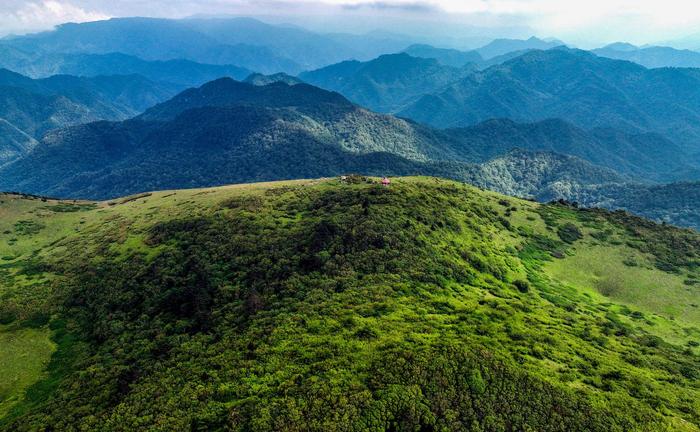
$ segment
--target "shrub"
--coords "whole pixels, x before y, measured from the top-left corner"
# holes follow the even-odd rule
[[[524,280],[515,280],[514,285],[521,293],[525,293],[529,292],[530,288],[530,285],[528,281]]]
[[[486,385],[480,371],[478,369],[474,369],[470,371],[468,379],[468,385],[472,392],[478,395],[483,394],[486,389]]]
[[[567,243],[573,243],[583,237],[582,233],[578,227],[572,223],[566,223],[557,229],[557,233],[561,240]]]

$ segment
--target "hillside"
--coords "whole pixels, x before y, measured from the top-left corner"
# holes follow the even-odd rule
[[[386,188],[371,179],[352,177],[344,184],[335,179],[160,192],[96,203],[56,201],[5,194],[0,201],[0,253],[3,257],[0,311],[0,373],[22,378],[0,383],[0,430],[309,430],[377,430],[698,431],[700,423],[698,376],[700,313],[697,305],[700,240],[697,234],[652,224],[626,215],[521,201],[431,177],[396,179]]]
[[[649,133],[630,133],[610,128],[598,128],[587,130],[558,119],[550,119],[532,123],[519,123],[505,119],[487,120],[471,127],[446,130],[445,133],[462,144],[457,150],[461,153],[471,155],[471,162],[484,162],[504,154],[516,148],[530,151],[559,153],[578,157],[599,166],[608,168],[633,179],[644,181],[664,182],[693,179],[699,179],[698,166],[680,146],[657,134]]]
[[[0,87],[0,116],[3,120],[5,131],[11,130],[34,139],[41,136],[50,130],[66,126],[90,122],[96,119],[87,107],[78,104],[63,96],[55,95],[49,96],[32,93],[16,87]],[[119,116],[115,111],[104,114]],[[7,140],[7,135],[3,135],[3,140]]]
[[[614,183],[602,185],[591,185],[579,189],[579,193],[562,196],[570,200],[579,202],[581,205],[603,207],[611,209],[623,209],[659,222],[673,224],[677,226],[692,227],[700,232],[700,217],[697,211],[697,207],[700,200],[700,182],[677,182],[663,185],[645,185],[625,183]],[[554,199],[559,197],[550,196],[546,198]]]
[[[29,153],[37,144],[36,140],[4,119],[0,119],[0,165],[19,158]]]
[[[138,114],[150,106],[168,99],[177,93],[179,87],[166,84],[159,84],[137,75],[119,76],[100,76],[87,78],[65,75],[58,75],[43,79],[33,79],[5,69],[0,69],[0,86],[3,90],[0,94],[0,117],[17,129],[32,138],[39,139],[49,130],[100,120],[122,120]]]
[[[83,105],[94,113],[95,117],[114,115],[131,115],[141,112],[157,103],[170,98],[180,91],[180,87],[166,83],[157,83],[149,80],[139,75],[102,75],[91,77],[83,77],[68,75],[56,75],[41,79],[33,79],[6,69],[0,69],[0,85],[25,90],[36,94],[49,96],[54,95],[64,96],[75,102]]]
[[[647,69],[634,63],[598,57],[585,51],[558,48],[545,51],[532,51],[499,65],[472,74],[441,92],[423,97],[413,105],[400,112],[401,116],[440,127],[472,125],[493,118],[507,118],[517,121],[531,122],[551,118],[561,118],[584,128],[610,127],[628,132],[655,132],[681,145],[692,154],[699,150],[700,125],[700,75],[695,69]]]
[[[436,59],[414,57],[405,53],[400,53],[381,56],[368,62],[348,61],[326,67],[321,69],[300,74],[300,79],[316,86],[338,92],[354,102],[378,112],[397,112],[425,94],[436,92],[466,76],[474,69],[473,65],[458,67],[441,65]]]
[[[609,169],[594,165],[581,159],[572,156],[549,152],[531,152],[520,150],[513,150],[476,166],[463,179],[469,183],[508,195],[536,199],[542,202],[563,199],[581,202],[591,202],[586,197],[590,189],[611,188],[605,190],[626,186],[631,182],[626,178]]]

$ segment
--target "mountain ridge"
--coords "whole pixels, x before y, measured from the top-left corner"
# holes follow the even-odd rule
[[[424,94],[436,91],[456,81],[470,73],[474,68],[470,66],[456,67],[441,65],[437,60],[413,57],[405,53],[383,55],[373,60],[366,62],[348,61],[317,70],[300,74],[299,78],[308,83],[330,90],[337,91],[357,103],[379,112],[396,112]]]
[[[176,94],[178,89],[170,85],[154,83],[138,75],[122,76],[101,76],[86,78],[63,75],[58,75],[43,79],[35,80],[6,69],[0,69],[0,117],[5,123],[3,127],[3,136],[0,142],[0,164],[21,158],[48,132],[54,129],[82,124],[98,120],[123,120],[133,116],[155,103],[169,98]]]
[[[679,50],[671,47],[659,46],[651,46],[639,47],[628,44],[612,44],[590,51],[597,55],[614,59],[631,61],[649,68],[675,67],[692,68],[696,68],[700,67],[700,53],[690,50]]]
[[[371,175],[432,175],[460,180],[505,193],[547,201],[562,198],[588,205],[637,209],[639,214],[660,218],[647,207],[622,201],[632,191],[645,189],[662,166],[673,172],[689,172],[693,170],[671,144],[653,135],[626,134],[612,129],[586,131],[557,119],[531,124],[519,124],[509,120],[492,120],[466,129],[436,130],[392,116],[373,113],[345,99],[342,95],[305,84],[288,85],[282,82],[259,86],[223,78],[186,91],[132,119],[120,123],[100,122],[54,131],[30,149],[26,156],[0,168],[0,189],[74,198],[104,198],[159,189],[189,188],[234,183],[335,176],[354,172]],[[666,151],[646,155],[648,149],[659,147],[659,143],[667,145]],[[681,203],[666,212],[674,223],[674,216]]]
[[[399,115],[439,127],[450,127],[473,124],[492,118],[507,117],[517,121],[536,121],[548,118],[561,118],[587,128],[600,127],[613,127],[628,132],[656,132],[683,146],[690,153],[695,153],[700,132],[694,125],[694,118],[700,118],[700,98],[696,89],[700,89],[698,72],[690,69],[647,69],[634,63],[603,58],[583,51],[564,48],[557,48],[545,51],[532,51],[501,64],[472,74],[443,92],[424,96],[410,107],[400,112]]]
[[[103,75],[140,75],[152,81],[159,82],[165,82],[185,86],[196,86],[220,77],[229,76],[238,79],[243,79],[252,72],[246,69],[231,65],[218,65],[204,64],[186,60],[148,61],[130,55],[119,53],[110,53],[106,54],[44,54],[35,59],[19,62],[12,62],[10,58],[0,59],[4,67],[34,78],[45,78],[58,74],[91,77]]]

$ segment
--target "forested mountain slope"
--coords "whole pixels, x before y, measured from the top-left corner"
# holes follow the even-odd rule
[[[281,83],[259,86],[223,79],[182,93],[166,103],[157,105],[139,117],[120,123],[99,122],[53,132],[26,157],[1,169],[0,189],[74,197],[110,197],[152,189],[195,187],[240,182],[325,176],[349,172],[410,174],[420,172],[421,163],[432,159],[459,160],[460,156],[448,146],[449,138],[435,131],[394,117],[372,113],[351,103],[340,95],[303,84],[291,86]]]
[[[3,257],[0,311],[0,374],[15,370],[23,380],[0,384],[0,429],[9,431],[50,430],[291,430],[612,431],[698,431],[700,416],[698,377],[700,314],[698,307],[700,239],[696,233],[657,225],[619,213],[527,202],[432,178],[394,179],[389,188],[372,179],[351,177],[347,180],[304,181],[146,194],[99,203],[63,202],[5,194],[0,201],[0,253]]]
[[[38,139],[48,130],[99,120],[122,120],[136,115],[155,104],[171,98],[178,92],[179,87],[167,84],[153,82],[138,75],[118,76],[100,76],[88,78],[65,75],[58,75],[43,79],[35,80],[5,69],[0,69],[0,86],[3,90],[0,94],[0,117],[28,135]]]
[[[598,57],[585,51],[558,48],[545,51],[531,51],[504,63],[472,74],[441,92],[423,97],[413,105],[402,111],[400,115],[440,127],[471,125],[493,118],[507,118],[517,121],[536,121],[551,118],[561,118],[584,128],[610,127],[628,132],[656,132],[677,143],[693,154],[700,151],[700,73],[695,69],[647,69],[634,63]]]
[[[0,119],[0,165],[10,161],[15,160],[27,154],[38,143],[34,138],[18,128],[13,124],[4,119]]]
[[[380,112],[394,112],[399,111],[425,94],[436,92],[468,75],[476,68],[472,65],[458,67],[442,65],[436,59],[414,57],[405,53],[400,53],[381,56],[368,62],[348,61],[300,74],[300,79],[316,86],[338,92],[354,102]]]

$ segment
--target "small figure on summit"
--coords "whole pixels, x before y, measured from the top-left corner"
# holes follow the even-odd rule
[[[391,184],[391,180],[387,177],[383,177],[382,182],[381,182],[383,186],[387,187]]]

